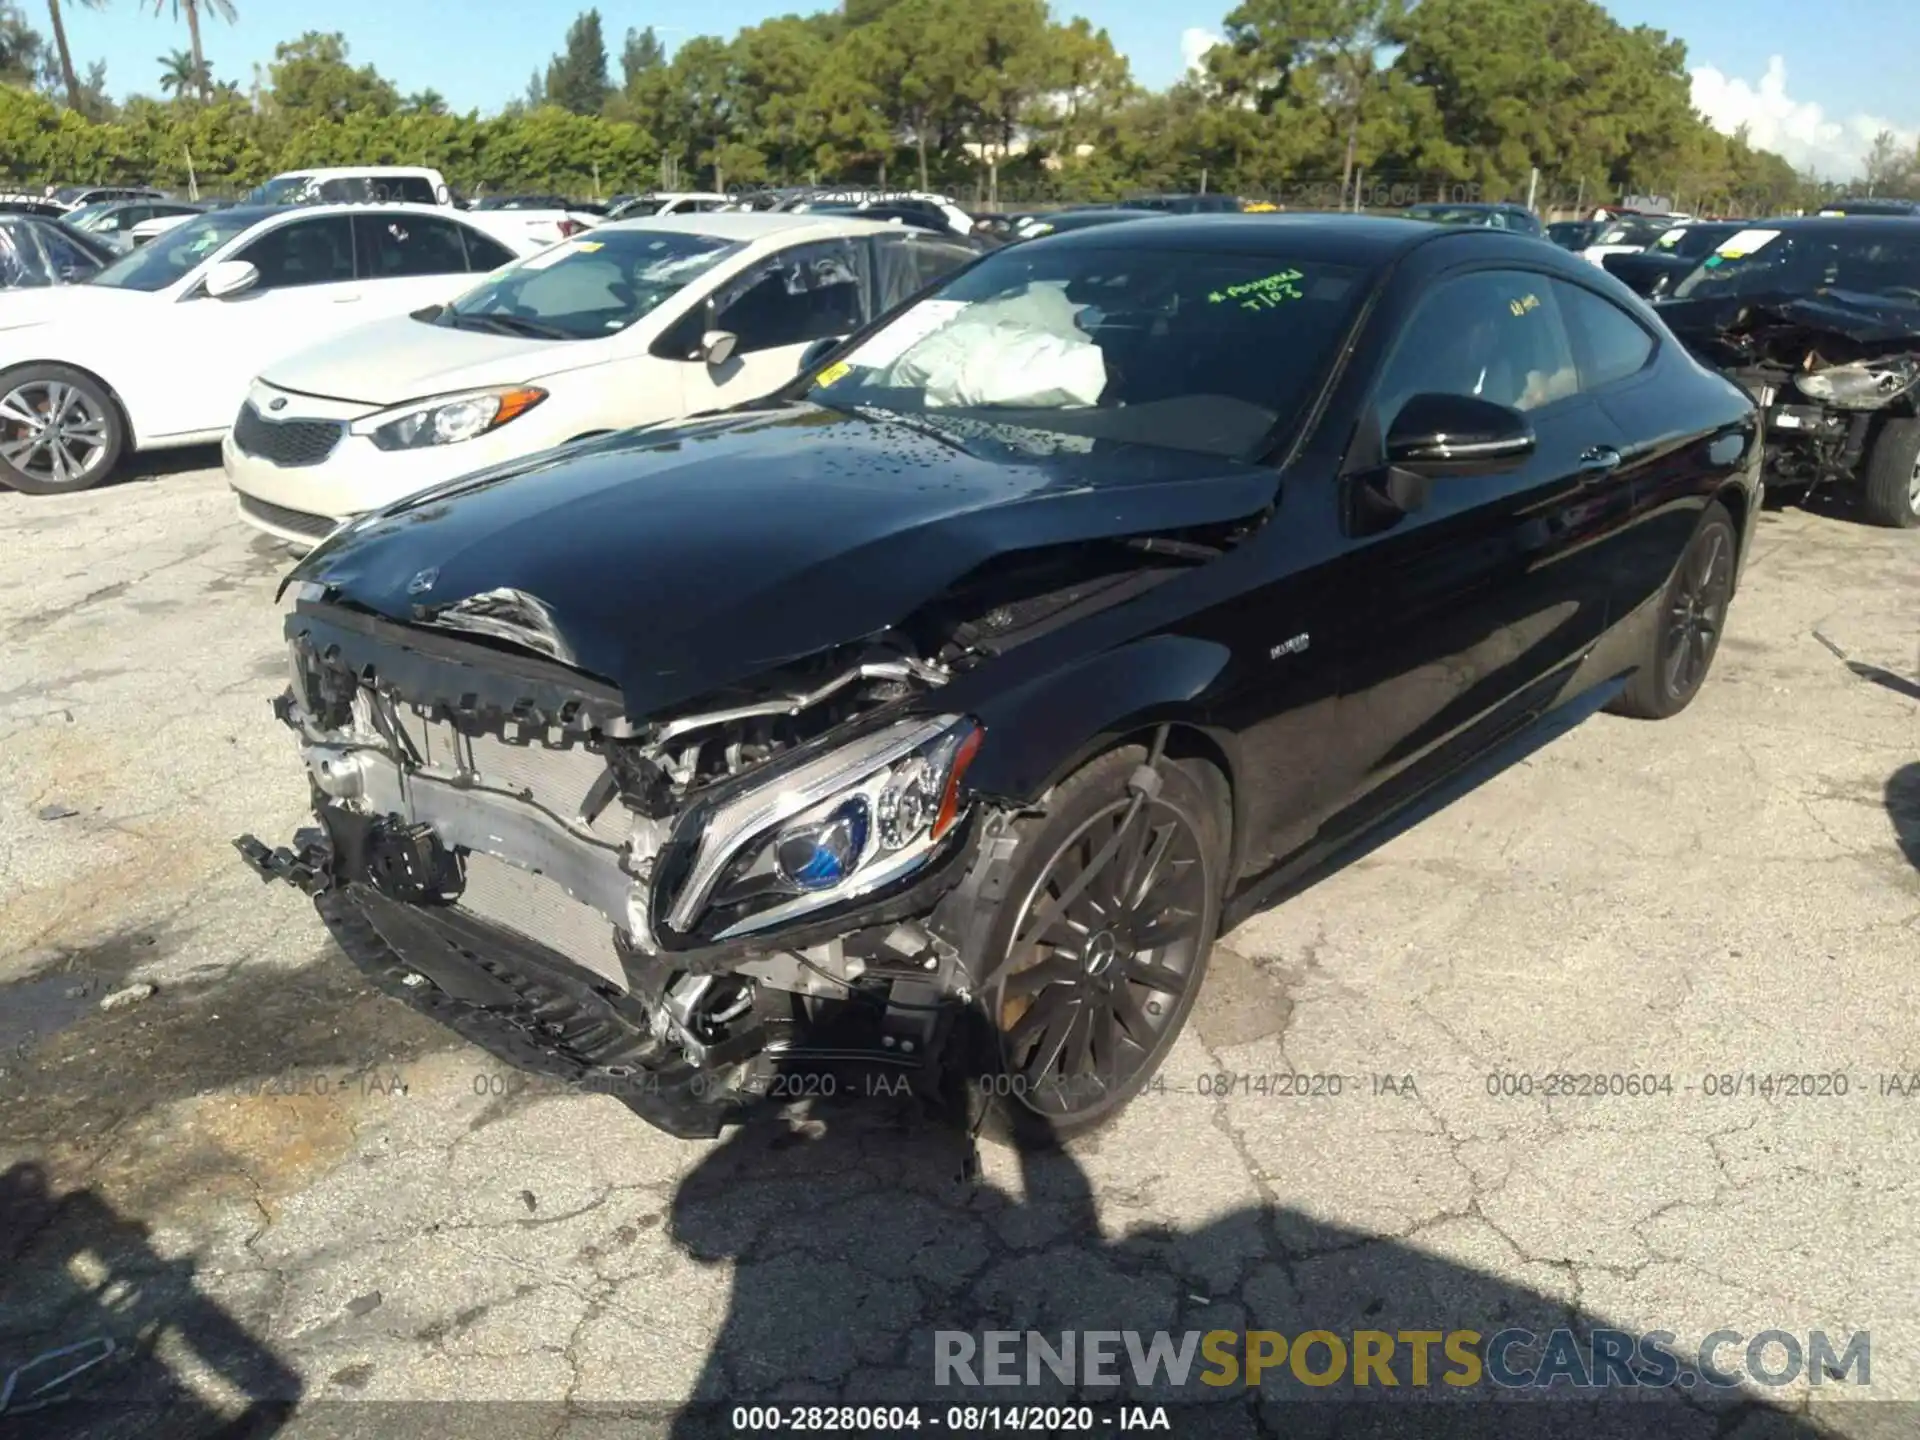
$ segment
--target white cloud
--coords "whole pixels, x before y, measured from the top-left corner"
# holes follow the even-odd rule
[[[1693,104],[1717,130],[1730,134],[1744,123],[1752,144],[1781,154],[1798,167],[1812,169],[1824,178],[1849,179],[1859,177],[1875,136],[1882,130],[1892,130],[1906,149],[1920,142],[1916,133],[1879,117],[1857,112],[1844,118],[1830,118],[1819,103],[1796,100],[1788,94],[1785,58],[1773,55],[1757,85],[1707,66],[1691,71]]]
[[[1217,45],[1225,43],[1222,35],[1202,27],[1193,27],[1183,30],[1181,37],[1181,51],[1183,63],[1183,73],[1190,73],[1199,69],[1206,53]]]

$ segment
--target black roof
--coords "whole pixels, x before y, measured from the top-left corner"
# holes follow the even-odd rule
[[[1831,233],[1848,235],[1875,234],[1910,237],[1920,232],[1920,215],[1862,215],[1843,216],[1813,216],[1751,219],[1737,222],[1741,228],[1779,230],[1784,234],[1807,233]]]
[[[1471,244],[1496,244],[1506,241],[1533,255],[1542,244],[1537,238],[1512,232],[1433,225],[1397,217],[1321,213],[1160,215],[1153,224],[1127,225],[1124,234],[1127,247],[1246,254],[1271,254],[1278,259],[1296,258],[1377,267],[1424,243],[1464,238]],[[1106,226],[1092,226],[1037,239],[1030,243],[1054,246],[1081,245],[1091,248],[1111,247],[1119,238]]]

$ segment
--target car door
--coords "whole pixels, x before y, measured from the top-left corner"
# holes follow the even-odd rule
[[[867,256],[864,245],[849,238],[789,246],[725,283],[667,332],[654,351],[679,361],[682,413],[692,414],[724,408],[766,394],[793,377],[808,346],[820,339],[845,337],[863,325],[869,313]],[[723,364],[711,365],[695,357],[702,333],[721,330],[736,336],[734,351]]]
[[[255,374],[271,359],[353,325],[366,316],[355,268],[351,222],[346,214],[305,216],[277,225],[247,241],[224,257],[254,264],[261,278],[245,292],[223,298],[209,296],[200,282],[190,285],[174,308],[164,352],[147,360],[157,370],[151,384],[166,400],[145,411],[157,417],[153,436],[221,431],[231,423]]]
[[[1546,707],[1606,631],[1613,590],[1611,568],[1632,507],[1616,423],[1581,386],[1576,356],[1551,275],[1508,264],[1457,270],[1439,279],[1413,308],[1382,366],[1345,471],[1347,525],[1356,539],[1343,589],[1350,601],[1336,625],[1341,657],[1337,790],[1346,804],[1331,829],[1354,831],[1510,734]],[[1471,394],[1524,412],[1537,438],[1534,451],[1511,470],[1435,478],[1416,488],[1405,509],[1379,500],[1381,446],[1401,407],[1416,394]]]

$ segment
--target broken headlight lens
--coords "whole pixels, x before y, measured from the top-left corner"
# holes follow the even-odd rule
[[[1804,395],[1839,409],[1868,410],[1880,408],[1913,386],[1920,377],[1920,366],[1913,359],[1901,358],[1834,366],[1795,375],[1795,386]]]
[[[499,388],[446,397],[376,414],[354,423],[352,433],[372,439],[377,448],[392,451],[459,443],[495,429],[528,412],[547,397],[547,392],[531,385]]]
[[[678,934],[720,940],[761,930],[866,894],[912,873],[941,851],[966,813],[964,777],[984,734],[977,721],[949,716],[902,722],[766,779],[698,816],[693,857],[665,913],[666,926]]]

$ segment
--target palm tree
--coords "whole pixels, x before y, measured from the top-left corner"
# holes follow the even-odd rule
[[[174,50],[156,59],[162,68],[160,84],[163,91],[177,99],[204,88],[201,83],[202,75],[189,51]]]
[[[83,109],[80,81],[73,64],[63,22],[60,0],[48,0],[49,13],[62,80],[67,93],[69,106],[77,112]],[[75,0],[80,4],[89,8],[98,8],[105,0]]]
[[[402,102],[401,109],[406,113],[429,115],[442,115],[446,113],[447,107],[444,98],[437,90],[427,89],[407,96]]]
[[[211,84],[202,46],[199,20],[203,10],[233,24],[237,17],[236,10],[231,0],[171,0],[174,17],[178,18],[184,10],[189,30],[191,57],[195,71],[198,91],[203,100],[209,98]],[[153,0],[154,10],[157,16],[169,0]]]

